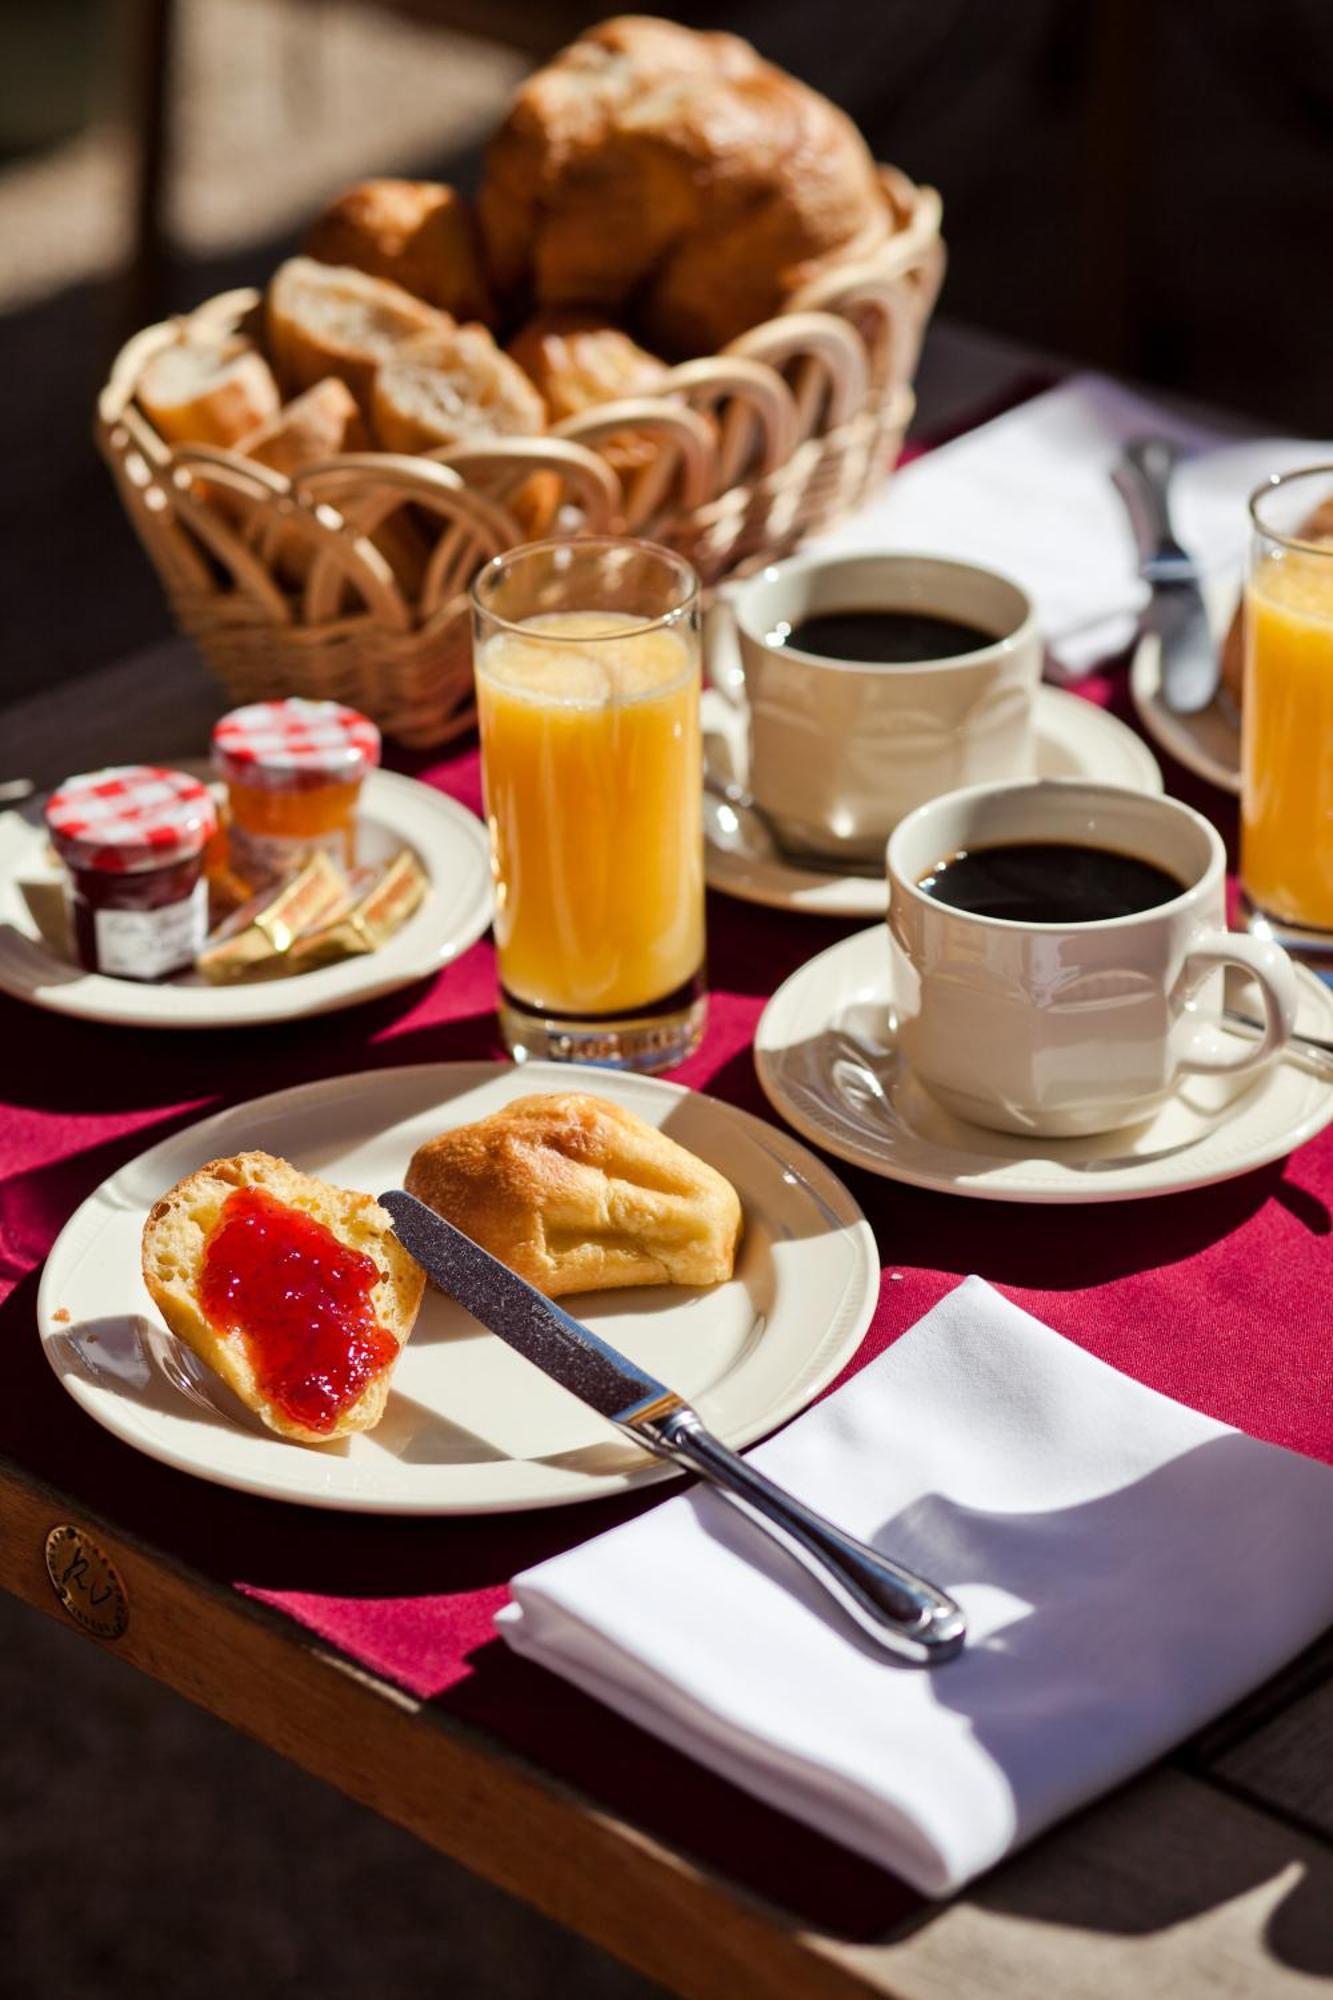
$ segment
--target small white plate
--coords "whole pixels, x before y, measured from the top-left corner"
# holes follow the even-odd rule
[[[1139,719],[1158,746],[1190,771],[1223,790],[1239,795],[1241,784],[1241,744],[1239,711],[1222,691],[1206,709],[1191,715],[1179,715],[1167,707],[1162,697],[1160,643],[1154,634],[1143,634],[1135,648],[1130,665],[1130,691]],[[1201,588],[1211,628],[1220,644],[1235,609],[1240,585],[1237,576],[1206,577]]]
[[[764,1121],[672,1083],[570,1065],[477,1063],[392,1068],[300,1086],[221,1113],[160,1143],[112,1176],[70,1219],[47,1260],[37,1307],[42,1342],[57,1375],[79,1405],[117,1437],[171,1466],[243,1491],[327,1508],[397,1514],[485,1513],[570,1504],[673,1475],[431,1288],[397,1368],[385,1414],[375,1430],[320,1447],[301,1446],[268,1433],[164,1326],[141,1281],[139,1240],[149,1208],[167,1188],[208,1160],[254,1147],[281,1154],[305,1171],[376,1194],[401,1184],[414,1148],[426,1139],[535,1091],[587,1089],[629,1108],[719,1168],[738,1189],[746,1222],[734,1279],[711,1289],[641,1288],[572,1297],[561,1302],[606,1339],[694,1401],[707,1424],[734,1446],[758,1438],[801,1410],[855,1352],[878,1297],[879,1255],[863,1215],[831,1170]]]
[[[936,1103],[895,1050],[891,1011],[891,964],[885,928],[879,925],[836,944],[806,963],[778,989],[760,1019],[754,1047],[759,1080],[772,1104],[799,1132],[839,1158],[890,1179],[964,1196],[1039,1203],[1087,1203],[1147,1197],[1225,1180],[1286,1155],[1333,1121],[1333,1083],[1292,1061],[1280,1060],[1253,1081],[1190,1077],[1150,1119],[1113,1133],[1075,1140],[1023,1139],[967,1124]],[[1314,1035],[1333,1035],[1333,993],[1302,968],[1299,1028]]]
[[[745,820],[714,794],[704,792],[705,869],[708,886],[746,901],[793,911],[839,917],[882,917],[888,905],[884,874],[863,875],[798,867],[757,844]],[[1042,685],[1036,699],[1037,775],[1043,777],[1091,777],[1146,793],[1162,792],[1162,775],[1150,748],[1118,719],[1079,696]],[[715,688],[705,692],[702,708],[705,757],[717,775],[745,784],[747,736],[745,713]]]
[[[491,920],[492,894],[488,840],[481,822],[457,802],[412,778],[377,770],[365,782],[361,810],[359,854],[371,866],[406,846],[413,851],[430,880],[430,892],[417,912],[379,951],[296,976],[228,986],[211,986],[192,973],[154,985],[87,972],[71,961],[62,947],[64,919],[59,868],[49,851],[38,804],[0,815],[0,991],[57,1013],[107,1023],[176,1029],[255,1026],[335,1011],[389,992],[433,973],[480,937]]]

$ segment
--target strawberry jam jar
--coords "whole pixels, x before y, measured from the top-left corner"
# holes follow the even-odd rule
[[[88,971],[147,982],[161,980],[193,965],[208,929],[208,899],[204,871],[204,850],[217,828],[216,809],[205,783],[180,771],[154,766],[121,766],[72,777],[53,793],[44,810],[47,830],[66,871],[66,899],[75,956]]]
[[[217,723],[213,736],[213,763],[228,789],[228,845],[231,870],[256,890],[287,876],[312,850],[323,849],[343,869],[355,867],[356,818],[362,782],[380,758],[380,732],[366,716],[339,703],[288,698],[248,705],[230,712]]]

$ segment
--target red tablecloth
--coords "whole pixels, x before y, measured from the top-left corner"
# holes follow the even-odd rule
[[[513,1573],[660,1498],[659,1494],[528,1516],[405,1522],[325,1514],[230,1494],[159,1466],[109,1437],[64,1396],[41,1356],[33,1329],[37,1269],[67,1216],[105,1177],[148,1145],[206,1112],[293,1083],[380,1065],[497,1057],[492,949],[485,940],[434,981],[348,1013],[259,1031],[177,1036],[77,1024],[0,999],[6,1115],[0,1137],[0,1324],[7,1392],[0,1400],[0,1452],[142,1537],[301,1622],[361,1663],[530,1754],[535,1760],[812,1920],[867,1935],[897,1918],[914,1899],[901,1885],[699,1770],[540,1670],[510,1656],[491,1630]],[[1287,1160],[1215,1188],[1144,1202],[1052,1210],[952,1199],[847,1172],[881,1247],[885,1271],[877,1313],[852,1369],[888,1345],[966,1272],[978,1272],[1066,1336],[1154,1387],[1264,1438],[1333,1460],[1333,1343],[1328,1283],[1333,1131]],[[766,997],[794,968],[853,928],[712,899],[709,928],[712,1005],[707,1042],[678,1078],[766,1116],[749,1048]],[[479,761],[472,746],[418,773],[477,810]],[[1225,800],[1172,770],[1170,786],[1226,823]],[[1114,678],[1089,684],[1089,696],[1122,707],[1124,690]]]

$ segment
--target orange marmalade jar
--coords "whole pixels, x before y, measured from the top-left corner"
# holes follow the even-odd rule
[[[214,767],[228,786],[230,864],[236,874],[257,889],[282,878],[314,849],[322,849],[345,870],[355,866],[356,818],[362,781],[380,759],[380,734],[374,724],[360,712],[333,702],[289,698],[247,705],[225,715],[214,728],[212,743]]]

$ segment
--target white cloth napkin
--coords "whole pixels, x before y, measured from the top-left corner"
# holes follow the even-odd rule
[[[1137,574],[1137,552],[1126,511],[1109,478],[1126,440],[1151,433],[1169,437],[1189,453],[1174,475],[1171,506],[1179,537],[1205,574],[1240,583],[1247,544],[1249,494],[1266,476],[1333,457],[1330,445],[1285,438],[1243,438],[1191,424],[1104,377],[1083,373],[904,467],[869,505],[808,546],[821,552],[903,551],[951,555],[999,569],[1023,585],[1036,600],[1044,639],[1065,666],[1077,672],[1129,644],[1148,592]]]
[[[970,1635],[961,1658],[930,1672],[897,1666],[855,1633],[817,1588],[716,1495],[695,1490],[519,1576],[499,1625],[508,1642],[737,1784],[899,1874],[927,1895],[947,1894],[1051,1823],[1139,1769],[1267,1677],[1333,1620],[1333,1469],[1255,1440],[1145,1388],[1073,1345],[971,1277],[853,1380],[753,1454],[753,1462],[832,1518],[955,1593],[969,1615]]]

